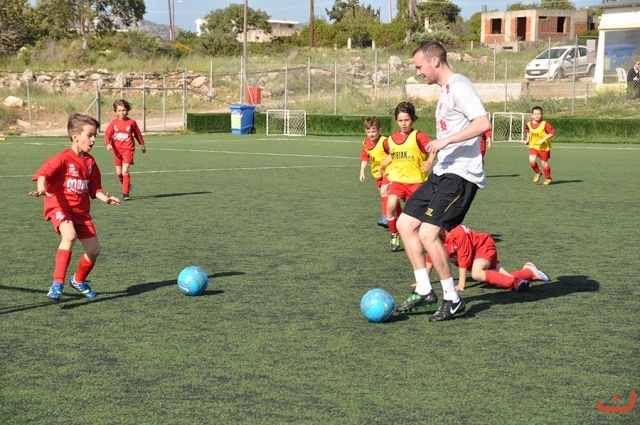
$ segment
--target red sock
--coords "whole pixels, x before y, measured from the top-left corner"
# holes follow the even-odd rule
[[[86,255],[84,255],[80,258],[79,262],[77,271],[76,271],[74,279],[76,283],[79,283],[85,281],[88,275],[94,267],[95,263],[90,262],[86,257]]]
[[[69,250],[58,249],[56,255],[55,261],[55,265],[53,277],[53,283],[60,283],[64,285],[67,271],[68,267],[70,263],[72,252]]]
[[[123,186],[122,184],[123,190],[123,194],[129,194],[130,179],[130,175],[128,174],[123,176]]]
[[[124,176],[122,175],[118,175],[118,178],[121,184],[123,184],[123,182]]]
[[[388,197],[382,197],[381,199],[382,211],[382,215],[386,217],[387,211],[386,212],[387,204]]]
[[[537,275],[536,277],[533,272],[529,269],[523,268],[524,269],[509,272],[510,274],[519,279],[528,280],[528,281],[535,280],[537,279]]]
[[[545,177],[547,180],[551,180],[550,166],[548,166],[543,169]]]
[[[389,227],[389,231],[393,234],[397,234],[398,232],[396,224],[396,217],[387,217]]]
[[[399,201],[396,208],[396,217],[399,217],[402,212],[402,207]]]
[[[538,166],[537,162],[533,162],[535,163],[530,163],[530,166],[536,174],[541,174],[540,170]]]
[[[518,278],[505,275],[496,271],[490,270],[485,271],[486,278],[486,282],[506,289],[510,289],[518,282]]]

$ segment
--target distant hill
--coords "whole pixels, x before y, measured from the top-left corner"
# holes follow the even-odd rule
[[[160,24],[147,20],[142,19],[137,26],[137,28],[146,28],[153,34],[161,37],[165,39],[169,39],[170,31],[170,26],[166,24]],[[181,28],[177,27],[177,33],[186,31]]]

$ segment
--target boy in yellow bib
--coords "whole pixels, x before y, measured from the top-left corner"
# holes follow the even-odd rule
[[[537,183],[540,181],[542,175],[536,159],[539,157],[545,177],[544,185],[550,185],[552,182],[550,166],[548,162],[550,158],[551,144],[551,139],[555,134],[554,128],[547,122],[542,120],[543,112],[541,106],[537,106],[532,109],[532,120],[527,123],[525,129],[527,136],[527,140],[525,144],[529,147],[529,164],[535,174],[532,182]]]
[[[387,175],[388,182],[387,219],[391,237],[390,247],[392,252],[400,251],[400,237],[397,227],[398,210],[401,200],[406,202],[417,188],[421,186],[428,176],[434,157],[427,153],[426,146],[431,140],[429,136],[412,128],[418,118],[413,104],[409,102],[401,102],[396,107],[394,113],[399,130],[388,137],[383,144],[384,150],[389,156],[381,163],[380,172]]]

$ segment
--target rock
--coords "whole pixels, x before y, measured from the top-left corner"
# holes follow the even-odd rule
[[[4,106],[13,107],[23,107],[24,105],[24,101],[20,98],[13,96],[7,96],[9,97],[5,98],[3,102]]]

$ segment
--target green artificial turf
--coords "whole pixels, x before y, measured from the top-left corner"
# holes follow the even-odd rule
[[[396,316],[384,324],[370,324],[360,315],[359,300],[369,288],[384,287],[399,304],[410,294],[413,273],[404,252],[390,252],[388,232],[377,226],[381,208],[373,178],[358,182],[361,138],[273,138],[261,135],[208,135],[147,137],[147,154],[136,151],[131,199],[117,208],[94,200],[91,208],[103,252],[90,276],[97,299],[85,300],[67,286],[59,304],[46,301],[59,238],[42,216],[42,199],[26,196],[36,185],[30,179],[43,160],[68,146],[69,140],[13,138],[0,142],[2,211],[0,247],[0,416],[5,424],[638,424],[640,406],[626,413],[601,412],[595,404],[629,405],[631,391],[640,391],[638,276],[640,146],[556,144],[550,161],[554,182],[552,186],[533,185],[525,147],[512,143],[497,144],[486,156],[488,190],[479,192],[464,224],[495,236],[501,263],[510,271],[530,260],[552,277],[550,283],[534,283],[527,293],[515,293],[472,281],[462,295],[468,304],[466,314],[446,323],[430,323],[426,314]],[[200,265],[209,275],[209,289],[200,297],[185,297],[175,285],[178,272],[188,265]],[[111,157],[100,141],[93,152],[102,171],[104,189],[121,196]],[[76,244],[69,273],[74,273],[83,246]],[[441,288],[434,274],[434,289],[441,296]]]

